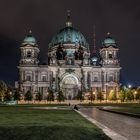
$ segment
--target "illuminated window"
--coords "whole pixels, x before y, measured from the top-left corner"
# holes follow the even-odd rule
[[[71,76],[68,77],[64,79],[64,84],[76,85],[77,83],[75,78]]]

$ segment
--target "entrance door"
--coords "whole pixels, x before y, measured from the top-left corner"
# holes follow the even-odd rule
[[[75,95],[76,96],[78,92],[78,81],[77,77],[76,77],[72,75],[68,75],[64,77],[62,81],[62,86],[61,87],[64,94],[66,98],[67,99],[71,100],[74,99]]]

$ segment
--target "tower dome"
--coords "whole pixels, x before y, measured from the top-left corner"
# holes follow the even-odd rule
[[[110,33],[107,33],[107,36],[102,43],[102,45],[107,47],[112,46],[116,47],[116,42],[110,35]]]
[[[70,21],[70,17],[69,13],[67,19],[66,23],[66,27],[62,29],[60,29],[58,33],[53,37],[51,43],[50,42],[49,47],[50,49],[56,46],[56,45],[63,44],[61,45],[65,44],[69,44],[78,45],[78,44],[82,46],[87,49],[89,46],[84,36],[80,31],[76,29],[72,26],[72,22]]]
[[[35,38],[35,37],[32,36],[32,32],[30,30],[29,33],[24,39],[22,44],[25,45],[27,45],[28,44],[33,46],[37,44],[37,42]]]

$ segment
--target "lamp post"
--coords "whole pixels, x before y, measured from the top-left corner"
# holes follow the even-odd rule
[[[134,91],[134,98],[136,102],[136,99],[137,91]]]
[[[12,94],[11,90],[9,93],[10,95],[10,100],[12,95]]]
[[[10,96],[10,100],[13,101],[14,100],[12,96],[12,92],[11,91],[9,92]]]
[[[96,95],[95,91],[92,92],[94,100],[96,99]]]
[[[128,86],[129,89],[133,87],[132,86],[130,83]]]

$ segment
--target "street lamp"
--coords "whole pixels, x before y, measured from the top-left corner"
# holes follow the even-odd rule
[[[129,83],[128,88],[132,88],[132,84],[131,86]]]
[[[134,93],[134,98],[136,101],[137,92],[136,90]]]
[[[10,90],[9,95],[10,93],[10,100],[12,101],[13,96],[12,98],[12,92]]]

